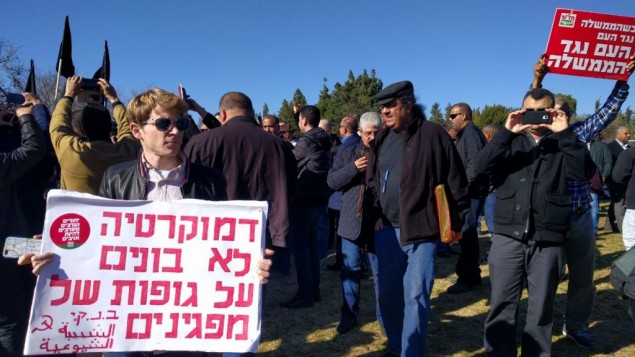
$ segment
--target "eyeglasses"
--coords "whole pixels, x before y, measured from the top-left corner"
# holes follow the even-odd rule
[[[184,131],[188,129],[190,124],[189,119],[185,118],[179,118],[175,121],[165,118],[158,118],[151,122],[147,121],[142,124],[147,125],[152,125],[156,126],[157,130],[162,132],[166,132],[170,131],[173,125],[180,131]]]
[[[399,101],[398,99],[394,99],[394,100],[390,102],[385,104],[381,104],[379,105],[380,109],[388,108],[392,108],[398,105]]]
[[[448,116],[452,119],[454,119],[458,116],[462,114],[465,114],[463,113],[453,113],[455,114],[451,114]]]
[[[523,108],[527,111],[544,111],[548,108]]]

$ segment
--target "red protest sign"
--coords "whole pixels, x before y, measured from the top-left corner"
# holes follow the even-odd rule
[[[628,80],[628,75],[626,67],[631,57],[635,55],[635,18],[558,8],[556,11],[546,52],[546,61],[551,73],[621,80]]]

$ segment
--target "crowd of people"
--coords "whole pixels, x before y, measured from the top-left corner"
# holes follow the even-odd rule
[[[87,105],[73,112],[73,103],[81,92],[81,77],[70,77],[51,117],[34,93],[24,93],[26,102],[12,113],[4,112],[0,123],[2,139],[0,238],[42,234],[46,192],[53,187],[115,199],[172,201],[187,198],[207,200],[256,200],[268,202],[265,258],[259,262],[259,279],[265,284],[273,273],[286,276],[294,266],[298,290],[278,305],[288,309],[306,309],[321,301],[320,262],[327,256],[329,244],[335,247],[337,259],[328,269],[341,271],[342,304],[337,332],[343,335],[356,327],[359,314],[360,282],[367,269],[373,276],[377,319],[388,340],[386,356],[425,356],[436,257],[456,249],[441,243],[435,189],[443,184],[450,208],[449,226],[461,236],[455,283],[446,290],[451,294],[467,294],[481,285],[479,240],[480,217],[484,214],[492,245],[487,257],[491,287],[490,310],[484,323],[484,349],[491,356],[516,356],[516,331],[519,299],[525,286],[529,289],[528,311],[522,335],[522,356],[550,355],[555,294],[567,266],[569,271],[567,306],[563,334],[585,349],[597,345],[588,330],[595,296],[593,277],[599,205],[606,184],[611,194],[611,227],[622,232],[626,249],[635,245],[635,155],[635,149],[628,149],[629,128],[620,127],[614,142],[603,144],[599,134],[615,119],[628,95],[628,82],[619,80],[604,105],[592,116],[571,124],[569,104],[541,86],[548,69],[542,57],[534,67],[534,77],[527,94],[519,93],[523,108],[510,112],[503,126],[491,124],[479,129],[473,122],[470,105],[461,101],[451,106],[445,127],[427,120],[410,81],[393,82],[374,96],[379,112],[354,113],[341,119],[336,135],[315,105],[294,105],[294,123],[301,135],[296,137],[291,126],[272,114],[258,119],[247,94],[232,91],[221,96],[218,114],[212,115],[196,102],[157,88],[144,91],[124,106],[112,85],[102,78],[98,82],[101,94],[112,107],[112,114],[102,105]],[[0,356],[20,356],[24,343],[35,276],[55,256],[45,253],[20,257],[19,262],[1,258],[0,269],[6,280],[0,287]],[[540,124],[525,124],[523,118],[530,111],[544,111],[550,120]],[[145,352],[108,352],[106,356],[143,356]],[[188,112],[198,112],[203,123],[198,128]],[[200,356],[204,353],[176,352],[172,355]],[[630,75],[635,68],[634,59],[626,66]],[[15,124],[4,120],[5,116],[17,116]]]

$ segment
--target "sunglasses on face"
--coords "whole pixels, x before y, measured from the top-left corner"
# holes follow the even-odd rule
[[[454,113],[456,114],[451,114],[448,116],[452,119],[454,119],[458,116],[464,113]]]
[[[189,119],[185,118],[179,118],[175,121],[165,118],[158,118],[151,122],[147,121],[143,125],[152,125],[156,126],[157,130],[162,132],[166,132],[170,131],[173,125],[180,131],[184,131],[188,129],[190,124]]]

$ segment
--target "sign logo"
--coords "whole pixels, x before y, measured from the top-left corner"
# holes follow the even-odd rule
[[[575,24],[576,16],[576,14],[570,13],[563,13],[560,18],[559,25],[561,27],[566,27],[573,28]]]
[[[70,213],[69,214],[65,214],[55,219],[51,226],[50,235],[52,242],[59,247],[65,249],[74,249],[79,247],[85,243],[90,235],[90,226],[87,220],[78,214]]]

